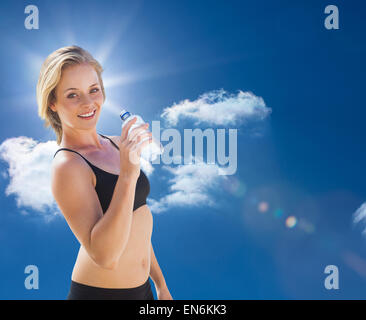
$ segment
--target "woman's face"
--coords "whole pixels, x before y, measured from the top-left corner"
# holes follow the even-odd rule
[[[55,90],[56,96],[56,102],[50,106],[53,111],[57,111],[63,127],[68,126],[73,128],[88,129],[93,127],[96,125],[104,98],[97,73],[91,64],[80,64],[66,67],[62,72],[61,78]],[[93,116],[89,117],[83,117],[81,116],[91,112],[95,112]]]

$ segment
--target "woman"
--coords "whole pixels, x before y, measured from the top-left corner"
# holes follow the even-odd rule
[[[134,129],[127,135],[129,129],[135,120],[131,121],[123,128],[120,136],[106,136],[96,133],[96,126],[105,97],[100,65],[88,52],[77,46],[59,48],[47,57],[41,69],[37,86],[37,99],[40,117],[45,120],[45,126],[52,126],[57,136],[57,143],[61,148],[55,153],[52,165],[52,193],[70,228],[81,245],[72,274],[71,285],[67,299],[154,299],[150,285],[149,275],[155,283],[158,299],[172,299],[155,256],[151,241],[153,217],[145,201],[150,191],[149,181],[141,169],[138,161],[142,148],[151,142],[151,132],[146,130],[149,125],[142,125]]]

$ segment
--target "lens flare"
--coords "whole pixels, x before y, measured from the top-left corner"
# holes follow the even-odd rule
[[[283,211],[280,209],[276,209],[278,210],[275,210],[274,214],[275,218],[279,218],[283,215]]]
[[[258,211],[259,211],[263,213],[267,211],[268,211],[269,206],[267,202],[263,201],[259,203],[258,207]]]
[[[287,218],[285,223],[288,228],[291,228],[295,227],[295,226],[297,222],[297,221],[296,217],[292,216],[291,216],[287,217]]]

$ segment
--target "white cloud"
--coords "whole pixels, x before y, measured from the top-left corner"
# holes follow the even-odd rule
[[[366,202],[359,207],[353,215],[353,223],[356,224],[360,222],[363,222],[366,226]],[[362,233],[362,234],[366,236],[366,228],[365,228]]]
[[[171,125],[175,126],[180,119],[187,118],[195,121],[195,125],[202,123],[206,123],[212,125],[228,125],[239,124],[249,120],[262,120],[271,113],[271,109],[266,106],[262,98],[255,95],[249,92],[244,92],[240,90],[237,95],[227,93],[225,90],[221,89],[208,92],[200,95],[198,99],[193,101],[186,99],[170,107],[165,108],[161,116]]]
[[[0,146],[0,157],[8,163],[9,168],[7,174],[10,180],[5,192],[7,196],[14,194],[18,208],[27,207],[45,215],[47,220],[52,216],[59,213],[51,192],[50,176],[52,156],[57,149],[57,145],[55,141],[50,141],[43,143],[38,143],[31,138],[22,136],[21,137],[6,139]],[[23,214],[28,211],[20,210],[20,213]]]
[[[144,172],[147,175],[145,176],[149,176],[153,173],[154,169],[152,165],[149,161],[146,160],[141,157],[140,160],[140,167]]]
[[[219,171],[223,169],[214,164],[207,164],[197,159],[190,164],[180,165],[174,168],[165,166],[162,168],[171,173],[174,176],[167,182],[171,185],[169,188],[170,192],[162,197],[160,200],[156,200],[148,198],[148,204],[152,212],[159,213],[166,211],[170,208],[176,206],[180,207],[185,206],[207,206],[214,207],[216,204],[210,191],[216,188],[223,180],[228,178],[224,175],[219,175]]]

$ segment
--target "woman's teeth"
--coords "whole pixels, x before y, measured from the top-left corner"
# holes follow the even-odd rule
[[[96,110],[93,111],[87,114],[81,115],[79,115],[77,116],[85,118],[93,116]]]

